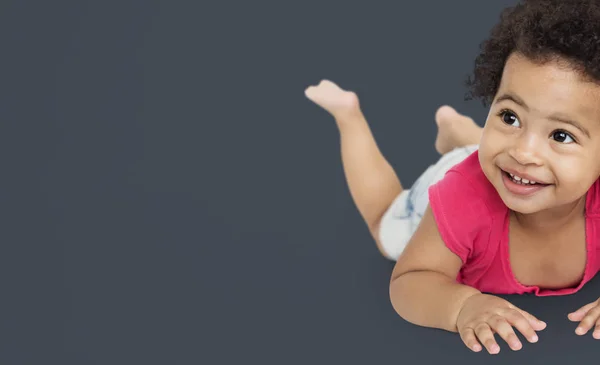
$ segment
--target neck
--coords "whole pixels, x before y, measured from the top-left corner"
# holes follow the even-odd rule
[[[524,214],[517,212],[513,212],[514,215],[518,223],[523,227],[530,230],[545,232],[552,232],[572,222],[578,218],[581,218],[585,213],[586,196],[585,196],[570,204],[545,210],[539,212],[528,214]]]

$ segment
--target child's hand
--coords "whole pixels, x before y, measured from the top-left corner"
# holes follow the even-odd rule
[[[576,330],[576,334],[581,335],[585,335],[591,328],[595,326],[595,329],[592,336],[596,339],[600,339],[600,298],[596,301],[588,304],[582,307],[576,311],[569,314],[568,317],[571,321],[577,322],[581,322]]]
[[[464,343],[475,352],[481,351],[481,344],[487,349],[490,354],[497,354],[501,349],[495,340],[494,333],[499,334],[509,345],[512,350],[520,350],[522,345],[514,331],[513,326],[527,338],[532,343],[537,342],[538,338],[536,332],[545,328],[546,324],[528,313],[516,307],[504,299],[495,296],[483,294],[475,294],[464,303],[457,319],[458,331]]]
[[[306,97],[330,113],[336,119],[342,118],[345,116],[354,114],[360,110],[358,96],[353,92],[344,90],[334,83],[327,80],[322,80],[319,85],[308,87],[305,91]]]

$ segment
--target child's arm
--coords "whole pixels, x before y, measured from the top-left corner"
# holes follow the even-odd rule
[[[535,331],[544,329],[545,324],[533,316],[499,297],[483,294],[477,289],[457,283],[456,278],[462,264],[461,259],[446,247],[440,235],[430,207],[428,207],[417,230],[399,258],[393,272],[390,287],[390,296],[393,307],[402,318],[416,325],[437,328],[460,333],[463,342],[474,351],[481,351],[481,344],[491,353],[497,353],[500,349],[494,338],[494,332],[506,341],[514,351],[522,346],[513,330],[513,326],[518,330],[531,342],[538,341]]]
[[[456,278],[462,264],[461,259],[449,250],[443,242],[439,233],[431,211],[428,207],[417,230],[398,259],[392,274],[390,289],[391,301],[394,308],[402,318],[410,322],[422,326],[438,328],[454,332],[458,332],[456,323],[459,312],[465,300],[474,295],[481,294],[479,290],[457,283]]]

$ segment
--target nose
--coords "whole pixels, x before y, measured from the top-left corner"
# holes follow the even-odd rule
[[[509,155],[521,165],[542,165],[541,150],[540,148],[539,137],[531,133],[523,133],[513,141],[515,142],[509,150]]]

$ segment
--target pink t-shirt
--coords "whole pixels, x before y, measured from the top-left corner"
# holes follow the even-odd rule
[[[577,287],[554,290],[541,288],[536,286],[526,286],[518,282],[511,269],[509,258],[509,211],[494,188],[483,173],[478,158],[478,150],[448,171],[444,178],[429,188],[429,197],[430,205],[442,238],[448,248],[462,259],[463,265],[457,277],[459,282],[490,294],[516,294],[533,293],[538,296],[552,296],[573,294],[578,291],[600,271],[600,201],[599,197],[600,180],[595,182],[588,192],[586,199],[586,218],[587,260],[583,279]]]

